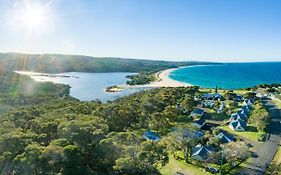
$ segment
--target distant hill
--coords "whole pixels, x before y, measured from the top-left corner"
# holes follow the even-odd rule
[[[76,72],[150,72],[157,71],[162,69],[178,67],[183,66],[203,64],[210,64],[210,62],[202,62],[190,61],[180,62],[160,61],[146,60],[132,59],[128,59],[105,57],[95,57],[76,55],[45,54],[32,54],[10,53],[0,53],[0,73],[3,72],[18,70],[25,71],[31,71],[49,73]]]

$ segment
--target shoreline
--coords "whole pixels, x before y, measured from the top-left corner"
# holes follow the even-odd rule
[[[142,85],[116,85],[119,87],[123,89],[138,88],[150,88],[167,87],[186,87],[193,86],[193,85],[186,83],[181,82],[171,79],[169,76],[170,73],[175,70],[181,68],[181,67],[177,68],[172,68],[160,71],[155,74],[157,80],[148,84]]]
[[[185,87],[194,86],[190,84],[177,81],[170,78],[169,75],[172,71],[176,70],[183,67],[179,67],[177,68],[172,68],[163,70],[156,73],[155,72],[156,81],[150,82],[149,84],[139,85],[129,85],[125,84],[119,85],[113,85],[106,88],[105,87],[105,91],[110,93],[113,92],[119,92],[123,90],[137,88],[151,88],[170,87]],[[73,76],[68,76],[56,74],[41,73],[28,71],[13,71],[16,73],[23,75],[27,75],[31,77],[33,79],[38,82],[52,82],[57,83],[59,82],[54,82],[53,78],[60,77],[66,78],[70,78]],[[80,78],[78,77],[72,77],[75,78]]]
[[[26,75],[33,79],[34,81],[41,82],[54,82],[54,78],[79,78],[79,77],[67,75],[53,74],[47,73],[43,73],[27,71],[13,71],[16,73],[22,75]]]

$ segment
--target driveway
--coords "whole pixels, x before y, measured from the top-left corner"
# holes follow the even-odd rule
[[[236,174],[239,175],[263,175],[266,170],[268,165],[270,164],[274,157],[278,149],[280,143],[281,137],[281,110],[276,108],[275,108],[274,104],[270,101],[263,101],[264,105],[266,106],[269,111],[271,116],[271,120],[269,128],[268,127],[269,132],[269,136],[267,140],[261,144],[260,148],[256,151],[257,157],[251,159],[251,163],[250,161],[245,168],[241,169],[242,170]]]

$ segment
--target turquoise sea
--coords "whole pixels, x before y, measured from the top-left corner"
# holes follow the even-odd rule
[[[217,86],[224,89],[237,89],[255,86],[255,85],[262,84],[281,83],[281,62],[260,62],[256,63],[230,63],[217,65],[195,66],[180,68],[170,73],[169,78],[182,82],[188,83],[194,85],[201,86],[199,87],[213,88]]]

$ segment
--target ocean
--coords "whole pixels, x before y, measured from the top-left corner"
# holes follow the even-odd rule
[[[281,83],[281,62],[259,62],[257,63],[231,63],[215,65],[193,66],[182,68],[172,71],[169,75],[170,78],[177,81],[191,84],[206,88],[214,88],[217,86],[223,89],[239,89],[243,88],[252,87],[259,84],[264,84]]]

